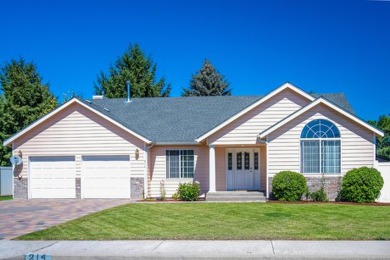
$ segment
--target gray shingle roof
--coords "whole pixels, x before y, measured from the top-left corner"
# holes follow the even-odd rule
[[[252,104],[263,96],[215,96],[213,97],[182,97],[160,98],[133,98],[131,102],[127,103],[125,98],[113,99],[106,98],[93,100],[83,102],[120,123],[132,131],[158,144],[181,143],[196,143],[195,139],[209,131],[226,120]],[[352,109],[348,102],[343,94],[324,94],[325,98],[346,110],[353,113]]]
[[[334,104],[342,108],[348,112],[352,114],[355,114],[353,109],[343,93],[327,93],[325,94],[312,94],[313,97],[317,98],[322,96],[323,97]]]

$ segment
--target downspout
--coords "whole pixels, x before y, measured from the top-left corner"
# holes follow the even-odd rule
[[[267,134],[266,139],[264,142],[266,145],[266,198],[269,199],[269,180],[268,165],[269,161],[268,156],[269,158],[268,153],[268,144],[269,144],[268,140],[268,136]]]
[[[268,172],[268,146],[269,142],[268,139],[268,135],[266,136],[266,140],[261,140],[260,138],[260,134],[258,135],[259,143],[264,143],[266,146],[266,198],[269,199],[269,181],[268,177],[269,179]]]
[[[14,180],[15,182],[14,178],[14,174],[15,164],[12,164],[12,196],[13,200],[15,196],[14,195]],[[12,156],[14,156],[14,142],[12,142]]]
[[[373,135],[373,167],[376,167],[377,162],[376,157],[376,136],[374,132]]]

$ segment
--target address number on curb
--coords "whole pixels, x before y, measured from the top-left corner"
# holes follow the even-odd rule
[[[39,254],[27,253],[29,254],[25,254],[25,258],[23,259],[28,260],[52,260],[52,259],[51,255],[47,254]]]

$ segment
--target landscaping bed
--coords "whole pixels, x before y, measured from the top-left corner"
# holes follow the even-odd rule
[[[116,240],[139,239],[187,239],[194,240],[221,239],[225,240],[240,239],[247,240],[258,239],[309,240],[390,240],[390,207],[375,207],[368,205],[337,203],[286,203],[272,202],[270,203],[133,203],[98,212],[48,229],[28,234],[18,238],[22,240]]]
[[[7,200],[12,200],[13,199],[11,195],[7,196],[0,196],[0,201]]]

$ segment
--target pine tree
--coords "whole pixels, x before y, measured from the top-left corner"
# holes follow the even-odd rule
[[[182,96],[220,96],[231,95],[231,88],[229,88],[229,82],[226,81],[224,76],[220,74],[208,60],[205,60],[203,66],[200,71],[197,71],[196,75],[192,75],[192,79],[191,79],[189,88],[183,88]]]
[[[171,88],[169,84],[166,87],[164,76],[156,82],[156,64],[154,64],[150,57],[146,57],[138,44],[133,45],[130,45],[123,55],[117,59],[114,66],[110,66],[108,75],[103,72],[100,72],[94,85],[95,90],[95,94],[101,95],[104,93],[105,96],[111,98],[118,98],[127,96],[126,80],[130,80],[131,90],[131,97],[164,97],[169,96]]]
[[[37,66],[31,62],[26,62],[22,57],[18,60],[12,60],[6,63],[0,70],[0,81],[2,94],[0,97],[0,111],[1,115],[0,124],[0,165],[9,165],[10,149],[7,147],[3,147],[3,141],[57,107],[57,101],[50,91],[47,83],[42,83],[42,79],[37,70]]]
[[[386,157],[390,159],[390,114],[388,115],[382,115],[377,119],[379,120],[372,121],[368,121],[370,124],[380,129],[384,132],[384,136],[382,137],[377,137],[376,140],[376,145],[377,151],[376,151],[378,155]]]

